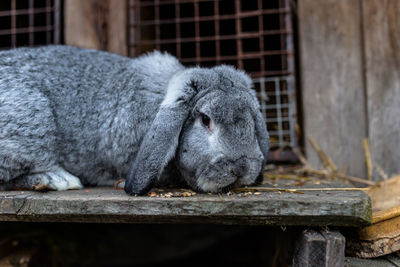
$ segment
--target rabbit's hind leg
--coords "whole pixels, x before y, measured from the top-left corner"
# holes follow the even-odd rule
[[[13,189],[11,187],[33,188],[44,187],[53,190],[62,190],[80,188],[82,187],[79,179],[66,171],[57,164],[60,163],[58,141],[58,132],[57,123],[53,106],[47,96],[36,88],[42,85],[37,83],[22,73],[13,77],[12,74],[7,74],[8,79],[0,80],[0,188],[4,187]]]
[[[10,188],[30,188],[34,190],[42,191],[53,190],[59,191],[64,190],[79,189],[83,188],[83,187],[79,178],[71,174],[60,167],[52,171],[41,172],[29,174],[25,176],[19,177],[11,181],[9,185]]]
[[[28,173],[30,169],[30,164],[23,158],[22,157],[18,158],[14,157],[11,155],[7,155],[3,153],[1,153],[2,148],[0,145],[0,184],[2,183],[6,183],[13,179],[14,178]]]

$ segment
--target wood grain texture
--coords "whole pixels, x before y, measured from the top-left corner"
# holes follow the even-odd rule
[[[108,40],[107,49],[110,52],[116,53],[124,56],[128,56],[128,43],[127,39],[128,21],[128,6],[126,0],[109,0],[109,12],[108,19],[107,36]]]
[[[93,222],[154,223],[205,223],[228,224],[261,225],[323,225],[358,226],[370,224],[371,218],[370,200],[366,194],[360,191],[337,191],[327,192],[319,191],[307,192],[303,194],[268,192],[263,192],[259,195],[242,196],[234,195],[216,195],[200,194],[190,197],[165,198],[137,197],[128,196],[122,191],[115,190],[111,188],[92,188],[88,191],[82,190],[43,193],[26,191],[6,191],[0,192],[0,221],[34,221],[49,222],[53,221],[68,222]]]
[[[400,201],[399,197],[400,193],[400,175],[399,175],[386,180],[378,181],[374,186],[370,186],[368,192],[367,192],[371,199],[374,218],[376,214],[378,216],[373,220],[376,222],[383,219],[379,219],[382,215],[385,219],[389,219],[400,215],[396,210],[400,210]],[[391,214],[392,214],[392,217],[386,217]]]
[[[367,192],[371,199],[373,215],[372,218],[373,225],[362,228],[359,229],[356,237],[350,237],[348,248],[348,252],[359,257],[376,257],[392,253],[396,251],[400,250],[400,202],[399,198],[400,190],[400,176],[395,176],[388,180],[380,181],[374,186],[370,187],[369,191]]]
[[[367,136],[366,112],[363,82],[360,22],[360,13],[359,0],[326,0],[322,1],[306,0],[299,0],[298,2],[301,80],[305,137],[312,136],[324,152],[331,158],[338,168],[342,170],[344,166],[348,166],[348,175],[362,177],[366,177],[362,139]],[[308,161],[316,168],[321,166],[319,158],[308,141],[305,146]]]
[[[344,262],[345,238],[338,232],[319,231],[311,230],[304,230],[301,234],[297,242],[294,254],[292,267],[312,266],[341,267],[345,264]]]
[[[127,56],[127,4],[126,0],[70,0],[65,2],[65,44],[107,51]]]
[[[366,78],[366,84],[368,100],[369,134],[371,146],[372,160],[382,166],[383,170],[388,173],[393,174],[400,173],[400,105],[400,19],[400,1],[396,0],[369,0],[363,2],[363,25],[365,44]]]
[[[394,264],[392,259],[391,258],[387,259],[386,257],[382,257],[374,259],[364,259],[353,257],[346,257],[344,266],[347,267],[370,267],[374,266],[385,267],[395,267],[400,266]]]
[[[387,255],[394,252],[400,250],[400,217],[396,217],[391,219],[377,223],[367,227],[360,229],[357,237],[351,238],[348,239],[348,244],[346,250],[347,254],[354,256],[365,258],[372,258],[379,257],[383,255]]]
[[[79,0],[69,0],[65,2],[65,43],[68,45],[72,45],[87,48],[97,49],[101,50],[106,48],[105,41],[104,26],[105,11],[104,9],[106,0],[87,0],[83,1]],[[103,17],[103,23],[98,19]]]

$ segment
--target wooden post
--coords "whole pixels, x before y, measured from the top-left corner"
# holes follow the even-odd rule
[[[362,68],[362,50],[359,0],[326,0],[322,1],[308,0],[298,0],[300,55],[301,87],[302,91],[305,140],[312,136],[320,147],[333,161],[339,169],[348,166],[348,174],[352,176],[365,177],[364,153],[362,143],[363,138],[367,136],[367,125],[365,95]],[[310,164],[317,169],[321,165],[317,154],[313,149],[310,143],[306,141],[305,149]]]
[[[69,45],[73,45],[81,47],[105,50],[123,55],[127,55],[127,4],[126,0],[67,0],[65,3],[65,43]]]
[[[304,230],[301,234],[299,239],[296,245],[292,265],[294,267],[312,266],[325,267],[339,267],[344,266],[344,262],[345,238],[338,232],[319,231],[309,230]]]
[[[369,0],[367,1],[362,1],[363,9],[363,26],[365,46],[366,80],[366,84],[368,100],[369,137],[370,141],[372,161],[377,163],[382,167],[384,171],[390,174],[400,173],[400,81],[400,1],[396,0]]]

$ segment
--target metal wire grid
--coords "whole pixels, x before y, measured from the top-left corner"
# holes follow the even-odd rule
[[[293,42],[292,36],[290,0],[197,0],[193,1],[185,0],[129,0],[129,44],[130,56],[136,56],[142,53],[156,49],[168,52],[176,56],[186,65],[194,65],[211,66],[219,64],[229,64],[245,70],[253,77],[255,85],[261,104],[261,110],[264,114],[271,137],[273,147],[298,147],[297,138],[295,133],[296,115],[296,99],[295,92]]]
[[[294,85],[293,86],[294,80],[292,76],[283,76],[281,77],[262,77],[253,79],[259,98],[261,111],[265,118],[270,135],[272,145],[279,147],[297,147],[297,139],[295,132],[296,124],[295,126],[296,107],[292,102],[295,96]]]
[[[0,49],[21,46],[30,46],[54,43],[56,44],[60,43],[60,16],[61,0],[2,0],[0,3]]]

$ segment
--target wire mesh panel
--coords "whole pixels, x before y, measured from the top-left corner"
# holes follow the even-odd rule
[[[131,57],[156,49],[168,52],[176,56],[186,65],[192,65],[211,66],[219,64],[230,64],[246,71],[252,75],[261,104],[261,110],[266,119],[268,129],[271,135],[271,143],[273,148],[292,148],[297,146],[297,139],[295,134],[296,118],[294,64],[290,0],[197,0],[193,1],[183,0],[130,0],[129,9],[130,18],[129,37],[129,47]]]
[[[23,46],[30,46],[47,44],[60,42],[60,0],[2,0],[0,3],[0,49],[4,49],[12,47]]]

